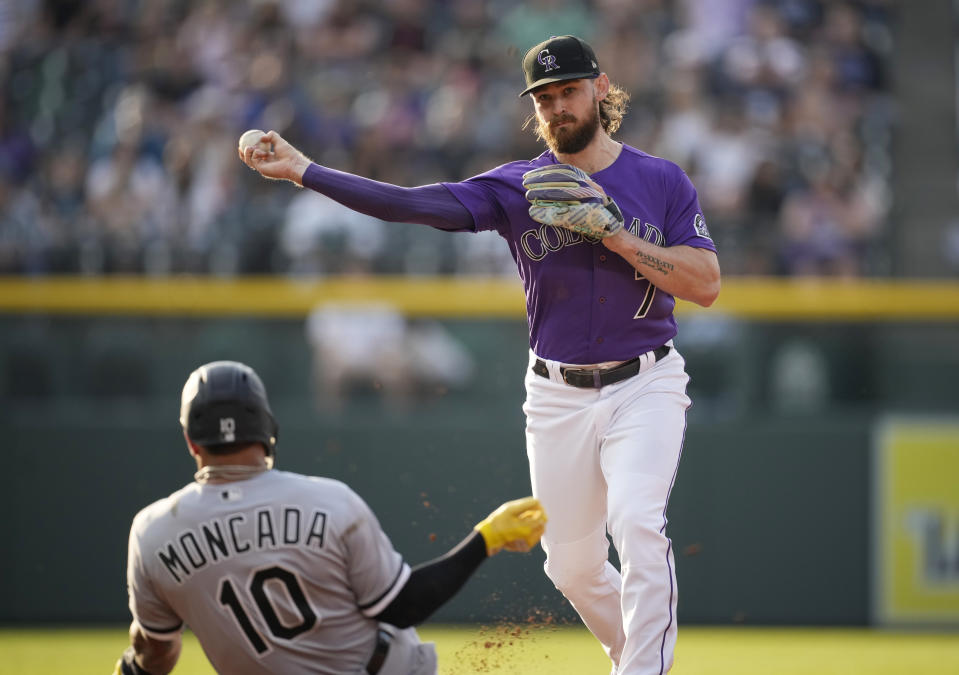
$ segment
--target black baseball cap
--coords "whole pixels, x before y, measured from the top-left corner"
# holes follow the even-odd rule
[[[586,42],[572,35],[552,37],[530,48],[523,60],[523,65],[526,87],[519,96],[523,96],[539,86],[565,80],[587,78],[591,79],[600,76],[600,71],[594,51]]]

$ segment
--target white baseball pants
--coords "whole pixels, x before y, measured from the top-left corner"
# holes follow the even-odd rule
[[[638,375],[600,389],[581,389],[564,384],[559,368],[565,364],[545,360],[550,378],[527,371],[525,412],[527,445],[533,494],[543,503],[549,520],[542,543],[547,555],[545,572],[575,608],[590,631],[601,641],[617,675],[665,674],[672,666],[676,636],[677,587],[671,542],[666,535],[666,505],[678,468],[690,400],[686,394],[687,376],[683,357],[674,349],[661,360],[650,365],[646,360]],[[620,558],[621,573],[608,560],[607,530]],[[538,357],[530,353],[530,368]]]

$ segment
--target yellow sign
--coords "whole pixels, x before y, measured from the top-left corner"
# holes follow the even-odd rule
[[[875,474],[873,494],[874,575],[873,610],[875,622],[883,624],[959,624],[959,419],[890,419],[880,426],[873,458]]]

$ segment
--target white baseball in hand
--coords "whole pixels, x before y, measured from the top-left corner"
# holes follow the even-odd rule
[[[260,130],[252,129],[243,133],[240,138],[238,144],[240,151],[244,151],[248,147],[253,147],[268,153],[271,151],[271,145],[267,142],[261,142],[260,138],[266,133]]]

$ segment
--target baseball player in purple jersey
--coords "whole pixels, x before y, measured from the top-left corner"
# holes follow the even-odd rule
[[[671,668],[675,643],[677,591],[672,548],[666,533],[666,507],[679,465],[687,406],[685,362],[673,344],[677,329],[673,314],[676,297],[708,307],[720,293],[719,262],[692,184],[679,166],[613,140],[629,96],[601,71],[591,47],[574,36],[560,36],[532,47],[523,60],[526,90],[533,102],[538,134],[550,149],[534,159],[509,163],[464,181],[407,188],[376,182],[316,165],[273,131],[261,136],[273,149],[239,148],[242,160],[267,178],[286,179],[324,194],[356,210],[387,221],[420,223],[451,231],[495,230],[507,241],[525,287],[530,336],[529,367],[526,371],[526,435],[533,493],[550,513],[550,528],[541,541],[547,553],[546,573],[603,645],[618,675],[664,673]],[[608,531],[620,557],[620,571],[608,562]]]
[[[115,675],[160,675],[171,671],[179,658],[183,625],[189,625],[217,672],[233,675],[261,674],[394,675],[436,675],[437,665],[434,645],[420,641],[414,628],[454,595],[485,558],[502,550],[528,551],[541,537],[547,519],[535,497],[505,503],[474,528],[474,532],[445,556],[412,569],[394,549],[368,505],[346,485],[335,480],[273,470],[277,428],[262,381],[252,369],[238,362],[220,361],[203,365],[191,374],[183,389],[180,418],[187,444],[198,465],[195,482],[139,511],[130,531],[127,575],[131,613],[131,645],[116,664]]]

